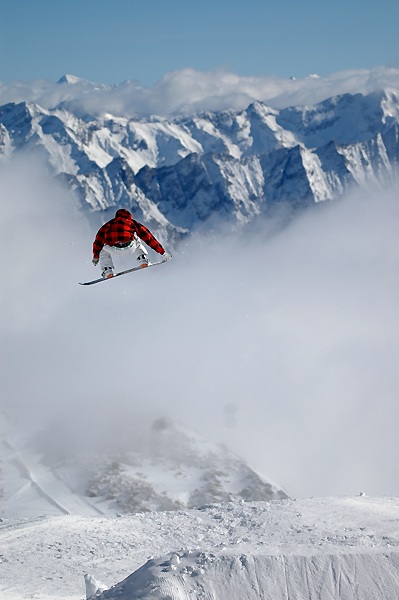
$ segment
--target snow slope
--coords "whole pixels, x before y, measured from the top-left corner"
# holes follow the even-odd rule
[[[0,598],[9,600],[36,599],[78,600],[85,596],[85,579],[100,580],[113,587],[100,596],[105,600],[187,600],[250,600],[254,599],[293,600],[393,600],[399,597],[399,500],[395,498],[370,498],[353,497],[292,500],[252,503],[241,502],[207,505],[191,510],[130,515],[117,518],[64,516],[5,521],[0,526],[1,568]]]
[[[75,514],[90,516],[102,514],[101,509],[97,507],[84,496],[75,492],[50,468],[41,461],[42,457],[26,450],[26,448],[18,449],[8,441],[3,441],[2,446],[1,474],[3,480],[2,484],[1,515],[5,517],[16,517],[23,518],[42,515]]]

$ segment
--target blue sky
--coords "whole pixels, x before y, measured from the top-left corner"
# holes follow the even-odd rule
[[[55,81],[66,72],[89,80],[107,83],[120,83],[126,80],[135,80],[144,85],[152,85],[166,73],[188,67],[201,71],[223,68],[243,76],[261,76],[304,77],[312,72],[323,76],[346,69],[372,68],[380,65],[399,67],[399,40],[397,32],[399,20],[399,0],[393,0],[176,0],[70,0],[63,2],[51,0],[0,0],[0,81],[44,79]]]

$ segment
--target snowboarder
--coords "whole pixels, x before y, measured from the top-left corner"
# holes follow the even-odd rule
[[[94,265],[100,264],[102,271],[102,277],[106,279],[113,277],[114,273],[114,265],[112,256],[122,253],[128,252],[134,255],[137,261],[139,266],[145,267],[149,265],[148,253],[141,241],[144,242],[167,260],[171,258],[171,255],[167,253],[163,247],[148,229],[143,225],[134,219],[129,211],[125,209],[120,209],[116,211],[115,217],[103,225],[98,231],[93,244],[93,257],[92,261]]]

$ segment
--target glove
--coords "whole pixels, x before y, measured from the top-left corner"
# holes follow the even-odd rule
[[[99,258],[94,258],[93,257],[92,262],[95,267],[98,263],[99,261]]]
[[[170,260],[172,257],[169,253],[165,251],[163,255],[162,256],[166,261]]]

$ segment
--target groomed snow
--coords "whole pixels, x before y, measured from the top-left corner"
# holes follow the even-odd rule
[[[0,598],[10,600],[33,598],[37,600],[81,600],[85,594],[85,573],[89,591],[93,592],[95,580],[112,587],[100,597],[109,600],[188,600],[250,600],[254,599],[291,600],[393,600],[399,597],[399,498],[370,498],[361,496],[356,497],[291,500],[254,503],[232,503],[208,505],[194,510],[140,514],[120,518],[63,516],[6,521],[0,525],[1,571]]]

